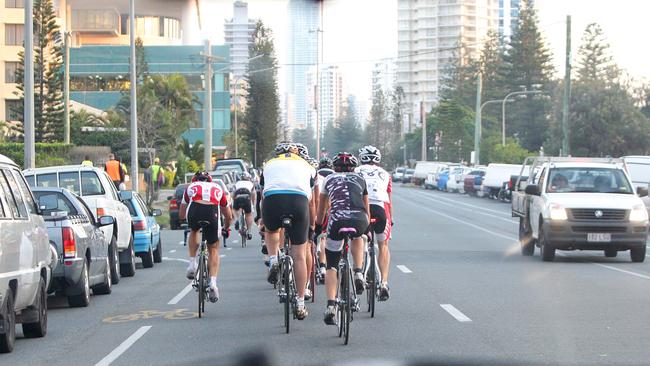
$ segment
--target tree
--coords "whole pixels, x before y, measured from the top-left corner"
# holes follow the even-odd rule
[[[142,84],[147,76],[149,75],[149,70],[148,63],[146,59],[146,54],[143,42],[141,38],[137,37],[135,40],[136,58],[136,78],[138,85]]]
[[[362,142],[361,128],[356,116],[356,111],[354,103],[351,97],[349,95],[346,105],[344,106],[342,114],[337,123],[337,127],[334,132],[338,142],[338,151],[345,151],[355,153],[359,149]]]
[[[384,151],[385,143],[390,137],[385,135],[386,131],[391,128],[387,118],[387,113],[386,98],[383,92],[379,87],[374,91],[369,121],[366,127],[366,139],[368,143]]]
[[[62,54],[62,40],[59,26],[56,21],[56,14],[51,0],[35,0],[33,14],[34,24],[34,106],[35,140],[41,142],[61,141],[63,137]],[[24,52],[19,52],[19,63],[16,73],[16,78],[18,82],[16,94],[19,98],[20,103],[17,103],[13,111],[19,118],[20,124],[16,126],[13,132],[22,136],[23,130],[22,124],[24,117]]]
[[[516,164],[520,164],[524,161],[526,157],[536,155],[521,147],[514,138],[507,138],[505,146],[502,144],[501,137],[496,135],[484,140],[483,139],[481,159],[485,163],[495,163]]]
[[[465,47],[461,45],[454,52],[452,60],[445,69],[441,90],[440,91],[441,99],[446,100],[454,100],[466,106],[471,106],[475,103],[476,97],[476,82],[478,70],[478,63],[470,58],[468,52],[465,52]]]
[[[314,129],[312,125],[308,125],[303,129],[294,129],[292,139],[293,141],[303,143],[307,147],[310,152],[312,156],[316,157],[316,144],[315,133]]]
[[[277,63],[272,33],[270,29],[265,26],[262,21],[257,21],[252,37],[252,42],[249,46],[249,58],[261,56],[250,61],[248,67],[249,71],[246,77],[246,84],[247,106],[243,126],[244,133],[247,141],[256,140],[258,157],[261,161],[265,155],[270,154],[278,140],[278,126],[280,119],[280,114],[277,81]],[[249,156],[253,156],[253,144],[247,144]]]
[[[620,75],[620,71],[614,62],[613,58],[601,27],[596,23],[591,23],[586,28],[582,37],[582,43],[578,51],[578,69],[577,67],[578,80],[584,82],[593,82],[597,81],[604,82],[614,82]]]
[[[469,161],[470,153],[473,148],[474,112],[468,108],[455,101],[442,100],[433,110],[430,116],[427,120],[427,141],[436,141],[436,135],[437,133],[439,142],[436,146],[437,160],[459,162]]]
[[[539,30],[537,13],[531,0],[521,0],[519,19],[503,56],[503,66],[499,71],[503,92],[519,91],[522,86],[528,90],[534,90],[536,86],[541,86],[542,90],[549,94],[553,87],[551,80],[553,73],[553,67],[551,61],[551,54],[545,43]],[[524,148],[536,151],[545,140],[549,124],[548,120],[551,110],[551,103],[549,99],[526,95],[524,99],[512,104],[507,110],[507,134],[511,136],[516,134]]]

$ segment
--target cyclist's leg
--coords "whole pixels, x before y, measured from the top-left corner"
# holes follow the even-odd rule
[[[331,223],[329,228],[327,237],[323,252],[326,257],[327,268],[325,276],[325,284],[327,300],[327,303],[324,316],[324,322],[329,325],[335,325],[336,307],[336,295],[338,280],[338,276],[337,275],[339,262],[341,257],[342,239],[338,234],[339,226],[335,223]]]
[[[220,264],[219,249],[219,236],[221,232],[221,228],[220,221],[218,217],[218,206],[211,206],[212,213],[210,222],[212,223],[206,228],[204,236],[208,244],[209,258],[208,266],[210,278],[210,300],[214,302],[219,299],[219,293],[217,285],[217,278]]]
[[[190,230],[188,237],[188,246],[189,262],[186,277],[193,280],[196,269],[196,258],[200,237],[200,226],[198,222],[204,219],[203,217],[202,208],[200,204],[191,203],[187,210],[187,219]]]
[[[262,219],[265,229],[265,243],[269,257],[269,274],[267,278],[268,282],[275,283],[278,269],[278,254],[281,241],[283,237],[280,234],[280,229],[284,212],[285,205],[283,201],[283,195],[270,195],[264,198],[264,203],[262,206]]]
[[[254,221],[253,219],[252,208],[252,204],[250,198],[249,198],[246,204],[243,209],[245,216],[246,226],[246,230],[249,240],[251,237],[251,228],[253,228]]]
[[[357,295],[363,292],[365,285],[365,280],[363,270],[363,263],[365,251],[364,241],[361,235],[367,231],[368,225],[368,221],[365,214],[364,215],[355,220],[350,220],[349,225],[357,230],[357,232],[351,244],[351,250],[353,262],[352,266],[354,273],[354,280]]]
[[[292,247],[291,250],[291,255],[293,259],[297,293],[298,306],[297,313],[298,319],[302,319],[308,314],[304,305],[304,296],[307,282],[306,247],[307,249],[309,222],[309,203],[307,197],[300,195],[287,195],[287,212],[293,216],[291,228],[287,229]]]

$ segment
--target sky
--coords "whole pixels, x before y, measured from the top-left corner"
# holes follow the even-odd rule
[[[601,25],[610,44],[615,61],[635,79],[650,81],[650,68],[648,64],[650,53],[645,36],[650,34],[650,0],[534,0],[539,14],[540,28],[553,54],[553,60],[559,78],[564,71],[565,33],[565,19],[567,14],[572,14],[572,39],[574,60],[583,31],[589,23],[596,22]],[[325,0],[323,12],[323,24],[322,57],[325,64],[333,63],[339,65],[343,72],[347,91],[361,98],[370,98],[372,64],[380,59],[395,57],[397,53],[397,0]],[[280,64],[285,63],[288,34],[287,0],[249,0],[248,5],[250,17],[262,19],[274,32],[277,58]],[[223,43],[223,20],[232,16],[232,0],[201,0],[203,24],[203,29],[195,34],[198,41],[207,37],[217,44]],[[285,87],[282,82],[286,67],[278,71],[281,93]]]

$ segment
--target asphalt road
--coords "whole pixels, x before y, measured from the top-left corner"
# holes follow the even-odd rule
[[[19,331],[14,353],[0,356],[0,365],[136,365],[231,364],[243,355],[264,351],[276,365],[308,365],[372,360],[425,360],[448,364],[480,364],[647,365],[650,352],[650,263],[632,264],[624,251],[616,258],[605,258],[601,252],[567,252],[552,263],[543,263],[538,256],[521,257],[517,240],[517,222],[509,216],[509,205],[485,199],[397,186],[394,193],[396,227],[392,246],[391,300],[378,304],[375,320],[366,313],[358,314],[352,324],[350,345],[343,346],[335,327],[323,325],[324,289],[319,285],[316,304],[307,303],[311,314],[305,321],[293,321],[291,335],[284,334],[282,309],[271,286],[267,284],[257,236],[245,249],[229,240],[230,248],[224,250],[219,284],[222,298],[217,304],[206,304],[206,318],[195,318],[196,296],[193,290],[182,296],[189,282],[184,278],[187,254],[182,242],[182,231],[163,231],[164,261],[151,269],[139,269],[134,278],[123,278],[109,296],[94,296],[88,309],[70,309],[62,298],[50,298],[49,331],[44,339],[24,339]]]

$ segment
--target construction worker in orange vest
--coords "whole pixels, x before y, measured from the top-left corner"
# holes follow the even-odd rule
[[[105,165],[105,169],[107,173],[113,182],[116,188],[116,189],[120,189],[119,188],[120,183],[124,182],[124,178],[125,174],[121,164],[115,157],[115,155],[111,153],[108,160]]]

